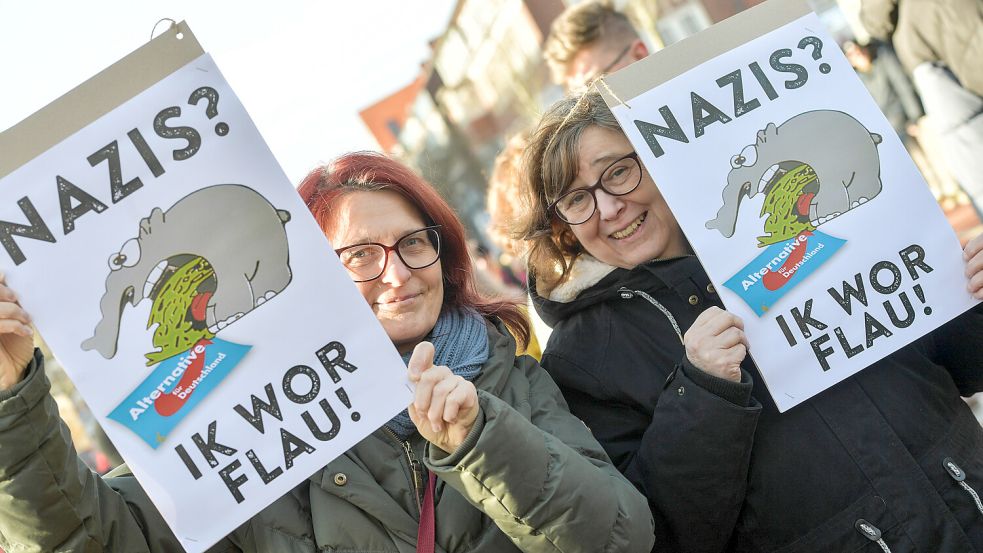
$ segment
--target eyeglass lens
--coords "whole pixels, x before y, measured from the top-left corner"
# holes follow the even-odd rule
[[[391,248],[408,268],[413,269],[424,268],[433,264],[439,256],[439,237],[436,229],[422,229],[403,237]],[[348,271],[361,281],[372,280],[378,277],[384,272],[388,256],[387,248],[377,244],[365,244],[344,249],[340,254],[341,261]]]
[[[633,157],[626,157],[617,161],[605,170],[598,183],[609,194],[617,196],[626,194],[632,191],[640,183],[641,171],[637,159]],[[562,218],[569,223],[578,224],[584,222],[592,216],[596,206],[595,187],[578,189],[570,192],[561,197],[557,203],[557,211]]]

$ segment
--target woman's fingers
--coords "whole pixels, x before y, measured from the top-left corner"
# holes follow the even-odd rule
[[[416,345],[407,365],[410,381],[417,382],[422,374],[432,366],[435,350],[431,342],[423,341]]]
[[[0,319],[0,335],[5,334],[14,334],[26,338],[30,338],[35,334],[31,326],[14,319]]]
[[[721,349],[726,349],[740,344],[744,344],[746,340],[743,330],[739,328],[731,326],[720,333],[717,337],[717,347]]]
[[[969,280],[967,287],[970,293],[977,299],[983,299],[983,234],[980,234],[968,242],[964,248],[963,253],[964,260],[966,261],[965,273]]]
[[[740,366],[747,354],[748,344],[744,329],[743,321],[738,317],[715,306],[704,311],[685,334],[684,341],[687,358],[698,368],[712,375],[736,381],[740,379]]]
[[[969,241],[964,248],[963,255],[965,260],[969,260],[978,255],[983,249],[983,232]]]
[[[450,423],[457,422],[460,414],[469,412],[477,405],[477,394],[473,384],[463,379],[462,379],[455,388],[449,395],[445,404],[444,416],[444,420]]]
[[[713,307],[717,311],[713,315],[706,320],[704,324],[703,329],[706,333],[712,336],[720,335],[725,331],[731,328],[743,329],[743,323],[741,319],[735,315],[726,311]]]
[[[25,325],[30,325],[32,320],[27,312],[17,304],[13,303],[0,301],[0,320],[4,320],[8,319],[17,321]]]
[[[976,253],[966,261],[965,273],[969,280],[967,287],[970,293],[979,299],[981,289],[983,289],[983,253]]]
[[[434,402],[434,393],[437,386],[440,382],[449,376],[454,376],[447,367],[441,366],[431,366],[419,376],[414,394],[414,399],[413,404],[418,412],[429,420],[431,407]],[[440,393],[446,393],[443,389]]]
[[[450,394],[458,385],[462,378],[456,375],[450,374],[438,381],[433,388],[430,405],[427,411],[427,417],[434,432],[439,432],[442,430],[444,421],[453,422],[444,417],[446,403]]]
[[[0,283],[0,302],[4,302],[17,303],[19,300],[15,292],[4,284]]]

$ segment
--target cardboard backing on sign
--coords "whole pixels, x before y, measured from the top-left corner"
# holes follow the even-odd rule
[[[0,134],[0,178],[4,177],[60,142],[203,54],[204,51],[186,23],[183,20],[119,61],[49,104],[23,121]]]

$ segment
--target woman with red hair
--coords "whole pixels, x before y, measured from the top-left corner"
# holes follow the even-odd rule
[[[407,364],[410,378],[416,385],[413,402],[400,414],[230,534],[209,551],[246,552],[376,551],[381,552],[649,552],[653,541],[653,524],[645,498],[616,470],[584,424],[569,413],[556,385],[531,357],[516,357],[515,335],[525,341],[529,331],[515,305],[483,299],[476,293],[462,225],[446,202],[425,181],[401,164],[379,154],[354,152],[311,172],[298,189],[356,285]],[[181,551],[180,546],[132,476],[102,479],[81,467],[69,443],[41,463],[40,452],[11,472],[0,466],[0,547],[15,544],[31,550],[149,552]],[[29,318],[0,276],[0,439],[5,447],[17,427],[47,427],[46,435],[62,442],[38,352],[32,353]],[[41,479],[57,466],[63,478]],[[40,405],[16,417],[26,403]]]

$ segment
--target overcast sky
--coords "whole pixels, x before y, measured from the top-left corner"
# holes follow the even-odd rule
[[[441,33],[446,26],[456,0],[377,0],[342,2],[331,0],[281,0],[277,2],[196,0],[141,1],[135,0],[42,1],[0,0],[0,130],[7,129],[149,40],[154,23],[164,17],[187,21],[206,52],[211,53],[294,184],[314,165],[350,150],[379,148],[359,118],[356,112],[411,82],[429,53],[428,41]]]

